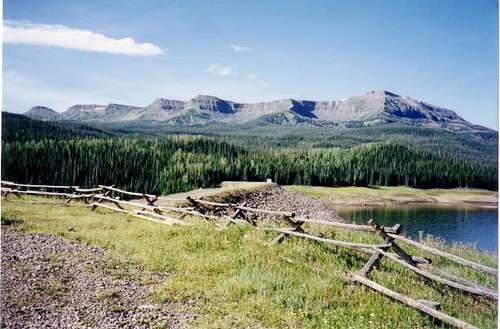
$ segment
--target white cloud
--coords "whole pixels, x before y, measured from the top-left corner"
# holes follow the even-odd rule
[[[218,64],[210,64],[206,70],[206,71],[213,74],[225,76],[234,75],[237,73],[231,66],[226,66]]]
[[[63,25],[56,25],[24,23],[13,21],[5,21],[4,26],[3,37],[4,43],[21,44],[26,44],[66,48],[92,52],[96,52],[127,55],[134,56],[147,56],[158,55],[162,53],[162,49],[155,45],[150,43],[138,43],[133,39],[129,37],[120,39],[111,38],[104,35],[87,30],[74,29]]]
[[[271,84],[270,83],[259,78],[256,74],[252,73],[251,73],[247,75],[247,79],[252,81],[252,83],[259,86],[263,88],[267,88],[271,86]]]
[[[252,52],[253,50],[252,48],[243,46],[236,45],[232,45],[230,46],[233,51],[238,53],[239,52]]]

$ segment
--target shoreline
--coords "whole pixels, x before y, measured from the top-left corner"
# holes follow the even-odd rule
[[[389,200],[386,199],[382,200],[360,200],[352,201],[344,200],[336,202],[326,202],[332,206],[351,207],[369,207],[392,206],[398,206],[411,205],[452,207],[474,208],[485,209],[498,209],[498,202],[470,201],[425,201],[417,199],[409,200],[397,200],[393,199]]]
[[[405,187],[332,187],[298,186],[295,185],[291,186],[286,186],[287,189],[300,192],[308,196],[317,198],[332,206],[353,207],[401,206],[402,205],[424,205],[475,208],[478,209],[498,209],[498,192],[488,190],[459,188],[451,189],[417,189]]]

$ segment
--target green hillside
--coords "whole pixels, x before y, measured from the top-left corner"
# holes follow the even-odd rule
[[[110,137],[112,133],[80,123],[72,123],[56,121],[43,121],[31,119],[23,115],[5,112],[2,112],[2,142],[25,141],[37,141],[43,139],[49,139],[54,138],[58,139],[100,137]]]

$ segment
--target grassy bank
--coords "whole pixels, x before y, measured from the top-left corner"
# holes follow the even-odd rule
[[[68,239],[103,247],[109,250],[115,263],[138,262],[150,271],[170,273],[161,286],[149,296],[153,301],[160,302],[172,300],[184,302],[194,301],[194,310],[198,316],[190,325],[199,328],[395,328],[434,328],[437,324],[430,318],[363,287],[350,285],[343,280],[347,272],[360,269],[367,260],[366,256],[320,243],[291,238],[280,245],[271,247],[266,243],[275,237],[274,233],[256,230],[249,227],[235,226],[222,230],[202,221],[192,220],[197,224],[189,227],[170,227],[103,210],[92,212],[87,208],[55,205],[38,205],[19,202],[2,201],[2,222],[17,222],[20,228],[29,232],[42,232],[59,235]],[[444,311],[482,328],[496,328],[496,302],[468,295],[440,285],[427,283],[412,273],[388,261],[383,261],[370,277],[390,288],[413,297],[440,302]],[[435,258],[435,264],[487,286],[496,287],[496,279]],[[381,242],[376,236],[365,233],[336,230],[335,239],[362,242]],[[468,249],[452,249],[455,254],[492,266],[496,266],[496,258]],[[408,247],[410,253],[424,255]],[[334,235],[331,230],[326,236]]]
[[[333,205],[350,205],[354,206],[369,205],[383,205],[413,203],[432,203],[478,207],[498,207],[498,192],[479,189],[418,189],[401,186],[395,187],[378,186],[370,187],[328,187],[300,186],[292,185],[285,188],[301,192],[308,196],[315,197]]]

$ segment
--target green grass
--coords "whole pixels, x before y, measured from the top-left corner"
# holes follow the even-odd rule
[[[67,294],[69,291],[69,289],[59,282],[52,282],[43,284],[36,288],[41,292],[44,293],[49,296],[56,298],[60,298]]]
[[[194,311],[198,317],[189,324],[196,328],[432,328],[437,326],[431,318],[366,288],[346,283],[344,279],[346,273],[360,269],[368,257],[347,250],[312,241],[289,238],[279,245],[270,247],[266,244],[277,234],[241,226],[233,226],[223,230],[203,221],[195,221],[196,225],[185,227],[172,227],[102,210],[92,212],[87,208],[27,204],[19,202],[3,201],[2,206],[2,221],[17,223],[20,228],[29,232],[44,232],[106,248],[116,263],[108,266],[118,267],[129,262],[141,264],[147,272],[169,273],[149,297],[156,302],[177,301],[183,302],[194,301]],[[496,328],[496,302],[462,293],[444,286],[425,282],[412,273],[384,259],[371,276],[377,282],[416,299],[423,298],[441,303],[444,311],[481,328]],[[496,287],[496,280],[487,275],[474,272],[439,259],[434,259],[437,265],[491,287]],[[363,242],[381,242],[372,234],[337,230],[326,233],[336,239]],[[454,248],[453,252],[491,266],[497,266],[495,257],[465,248]],[[411,248],[407,248],[412,254],[423,255]]]

